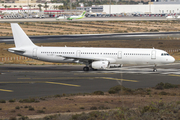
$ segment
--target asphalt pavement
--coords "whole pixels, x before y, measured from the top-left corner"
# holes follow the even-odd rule
[[[158,66],[158,72],[152,72],[153,66],[125,66],[121,68],[114,68],[106,70],[91,71],[87,72],[82,71],[83,66],[72,66],[68,65],[68,66],[62,65],[64,66],[46,65],[0,65],[0,99],[6,99],[6,100],[15,98],[18,99],[33,97],[41,97],[54,95],[59,94],[86,93],[90,93],[98,90],[106,92],[112,87],[118,85],[122,82],[123,86],[133,89],[141,88],[154,87],[158,83],[162,82],[166,83],[166,82],[174,84],[180,84],[180,63],[173,63],[173,64],[161,66]]]
[[[179,38],[180,36],[180,32],[152,32],[148,33],[149,32],[145,33],[130,33],[106,34],[94,34],[76,35],[61,35],[37,36],[29,36],[31,40],[35,43],[40,43],[57,42],[69,42],[86,41],[92,41],[109,40],[137,40],[142,39],[146,40],[153,39],[157,39],[162,38],[160,39],[167,37],[175,37]],[[8,37],[0,37],[0,43],[13,44],[14,44],[14,41],[12,36]]]

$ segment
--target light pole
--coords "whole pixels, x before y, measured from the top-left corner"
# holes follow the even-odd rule
[[[111,14],[111,0],[110,1],[109,10],[109,14]]]
[[[72,5],[71,0],[70,1],[70,13],[72,16]]]
[[[28,3],[28,13],[27,18],[29,18],[29,0],[27,1]]]

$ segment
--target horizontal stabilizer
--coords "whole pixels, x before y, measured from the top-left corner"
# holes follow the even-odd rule
[[[22,53],[27,52],[25,50],[16,48],[9,48],[8,51],[11,52],[20,52]]]

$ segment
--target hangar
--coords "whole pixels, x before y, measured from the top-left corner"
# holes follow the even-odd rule
[[[155,14],[159,13],[157,14],[170,13],[180,13],[180,4],[154,4],[148,3],[150,4],[134,5],[103,5],[103,12],[106,12],[108,14],[123,13],[140,13],[144,14],[147,13],[151,14]]]
[[[180,4],[179,0],[162,0],[156,1],[156,0],[153,2],[149,2],[149,4],[145,4],[139,3],[141,4],[125,5],[102,5],[94,6],[94,5],[90,7],[77,7],[77,10],[86,10],[88,12],[95,12],[95,13],[99,12],[103,12],[107,14],[125,13],[132,13],[149,14],[163,14],[176,13],[180,13]]]

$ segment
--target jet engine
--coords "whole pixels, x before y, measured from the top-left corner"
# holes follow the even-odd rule
[[[109,61],[96,61],[92,62],[92,65],[91,65],[93,69],[105,69],[109,68],[109,63],[110,65]]]

